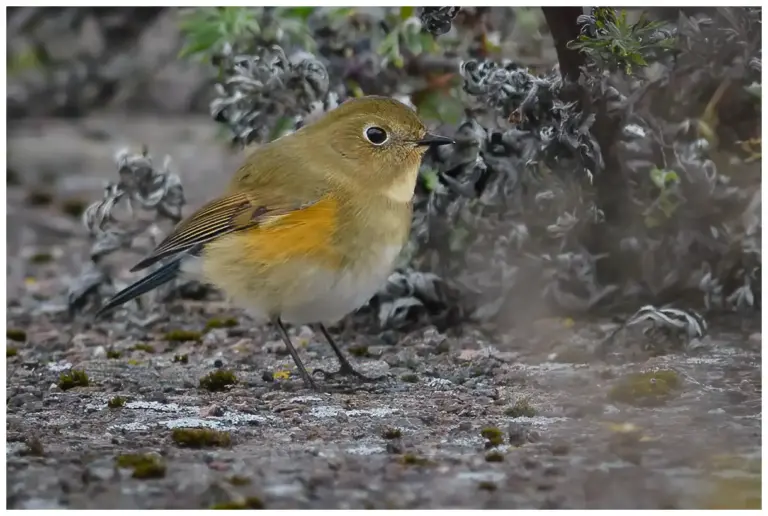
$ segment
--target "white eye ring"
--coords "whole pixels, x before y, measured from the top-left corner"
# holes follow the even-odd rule
[[[364,129],[363,134],[365,139],[374,145],[379,146],[385,144],[388,140],[388,135],[386,131],[380,127],[376,126],[369,126]]]

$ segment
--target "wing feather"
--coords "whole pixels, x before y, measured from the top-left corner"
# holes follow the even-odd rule
[[[146,268],[160,260],[213,240],[223,235],[255,226],[291,212],[305,208],[313,203],[298,203],[274,202],[269,205],[259,202],[245,193],[234,193],[209,202],[179,224],[157,247],[150,255],[130,270],[134,272]]]

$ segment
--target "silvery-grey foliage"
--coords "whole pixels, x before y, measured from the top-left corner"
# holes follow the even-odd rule
[[[645,305],[638,310],[604,340],[601,344],[598,351],[603,354],[621,342],[623,345],[641,344],[643,348],[659,351],[665,348],[689,346],[694,340],[699,342],[708,335],[708,324],[702,315],[692,309],[685,310],[669,307],[658,308],[652,305]],[[639,333],[631,331],[636,328],[640,329]]]
[[[285,124],[284,131],[290,131],[308,114],[319,110],[324,111],[334,108],[337,101],[336,95],[329,95],[329,76],[324,64],[313,55],[303,51],[296,52],[289,58],[281,47],[275,45],[268,49],[263,49],[256,55],[236,55],[231,46],[227,45],[219,57],[221,67],[226,73],[224,80],[215,86],[217,97],[211,102],[210,109],[211,115],[215,120],[226,124],[232,133],[234,141],[243,144],[267,140],[274,135],[275,125],[279,122]]]
[[[674,66],[659,78],[642,86],[628,107],[631,111],[616,149],[630,183],[630,201],[642,209],[642,223],[626,228],[623,243],[633,241],[632,251],[625,254],[638,264],[636,279],[647,299],[655,297],[668,298],[703,291],[703,305],[708,310],[757,308],[761,262],[759,202],[760,190],[754,181],[759,175],[752,172],[746,162],[738,166],[740,173],[719,170],[714,158],[717,145],[738,140],[739,135],[724,131],[739,124],[735,122],[710,127],[712,118],[699,118],[707,106],[691,101],[691,92],[706,88],[716,97],[717,91],[730,82],[750,84],[758,77],[745,63],[754,62],[750,57],[760,53],[759,20],[746,9],[720,9],[718,19],[681,17],[677,31],[679,45],[683,50]],[[748,94],[740,98],[735,88],[727,100],[749,106]],[[720,118],[728,116],[727,108],[722,108]]]
[[[708,326],[704,318],[698,313],[693,310],[684,310],[673,308],[657,308],[651,305],[647,305],[642,307],[630,318],[626,321],[625,326],[629,326],[641,324],[647,321],[653,322],[655,326],[672,329],[684,333],[688,339],[699,338],[706,336],[708,330]]]
[[[586,311],[615,291],[617,286],[598,284],[592,263],[598,258],[578,244],[578,235],[584,226],[603,223],[603,214],[583,187],[603,166],[599,149],[589,130],[595,117],[579,112],[574,104],[559,101],[560,81],[557,72],[541,78],[509,61],[500,66],[493,62],[471,62],[463,63],[461,70],[467,92],[479,97],[483,105],[493,107],[491,122],[469,114],[456,130],[456,145],[437,149],[426,165],[427,170],[435,169],[439,180],[429,191],[417,191],[411,247],[416,250],[411,265],[445,278],[462,292],[460,312],[482,321],[496,319],[514,296],[521,277],[540,276],[542,281],[534,295],[567,310]],[[444,306],[442,299],[431,299],[433,306]],[[533,239],[532,234],[547,236]]]
[[[111,295],[124,286],[112,276],[104,261],[104,257],[122,249],[132,249],[138,236],[148,236],[147,252],[159,242],[163,235],[159,224],[166,220],[175,225],[181,218],[181,212],[185,199],[180,177],[170,169],[171,158],[167,156],[161,166],[156,166],[145,147],[140,153],[134,153],[127,149],[120,150],[115,157],[119,179],[106,185],[102,199],[92,204],[84,211],[82,220],[91,240],[90,259],[70,286],[67,297],[70,310],[80,309],[93,293],[100,298]],[[137,208],[153,214],[153,220],[142,221],[137,218]]]
[[[676,59],[664,58],[631,77],[585,69],[578,84],[562,81],[558,68],[539,75],[515,62],[468,59],[458,70],[470,99],[464,118],[452,133],[457,144],[431,150],[424,164],[414,202],[413,232],[402,264],[368,306],[381,326],[402,328],[421,319],[468,317],[484,322],[504,318],[517,298],[531,304],[540,299],[570,313],[678,300],[702,305],[706,310],[759,310],[761,265],[761,232],[759,171],[735,172],[716,159],[720,144],[758,135],[749,133],[758,118],[743,107],[758,108],[761,62],[760,13],[749,9],[719,9],[715,18],[681,16],[676,25],[659,30],[653,37],[677,39]],[[402,94],[402,72],[384,64],[368,31],[384,22],[383,13],[360,17],[354,24],[330,23],[314,13],[306,22],[317,43],[316,55],[290,47],[262,47],[246,54],[227,47],[219,58],[223,77],[210,113],[230,128],[236,142],[265,141],[298,128],[351,96],[354,82],[366,93]],[[435,34],[448,30],[457,8],[423,8],[422,23]],[[117,249],[128,240],[128,234],[115,230],[99,239],[104,250]],[[720,119],[702,114],[720,89],[729,93],[713,109]],[[92,266],[83,285],[99,285],[104,273]],[[618,199],[624,213],[620,217],[608,209],[609,197]],[[588,16],[580,19],[586,33],[596,30]],[[618,177],[625,188],[601,189]],[[616,246],[596,246],[597,236]],[[645,311],[644,322],[655,321],[650,311]],[[606,138],[605,118],[613,123]]]
[[[661,299],[682,299],[710,310],[747,310],[758,308],[761,264],[759,189],[719,170],[713,158],[715,141],[703,136],[701,114],[706,106],[691,100],[691,94],[706,85],[714,92],[723,81],[722,72],[728,70],[728,80],[747,85],[759,80],[760,48],[755,13],[719,11],[724,20],[681,19],[677,26],[658,31],[658,37],[677,37],[682,51],[676,61],[660,61],[655,77],[643,80],[612,75],[583,75],[581,101],[563,100],[566,92],[557,70],[538,76],[513,62],[467,61],[460,68],[465,91],[476,98],[480,107],[460,124],[455,133],[456,146],[440,148],[429,158],[424,170],[440,180],[428,190],[417,190],[411,247],[411,266],[436,274],[461,290],[462,312],[479,320],[497,319],[522,288],[573,314],[601,307],[624,306]],[[629,220],[607,220],[596,187],[609,174],[622,174],[628,186],[626,204]],[[619,170],[605,170],[604,154],[594,135],[597,105],[620,120],[611,152],[616,154]],[[594,253],[583,239],[594,232],[609,232],[618,244],[611,252]],[[621,271],[614,283],[604,283],[597,272],[602,262]]]
[[[378,306],[378,319],[381,327],[402,328],[428,315],[433,319],[437,318],[439,310],[445,311],[454,306],[456,293],[437,275],[430,273],[419,272],[409,268],[398,270],[390,275],[386,283],[374,299],[374,304]],[[442,317],[449,317],[444,312]]]
[[[536,76],[527,69],[512,61],[506,60],[500,63],[470,60],[462,63],[460,72],[464,80],[464,91],[474,96],[486,106],[494,108],[496,115],[507,122],[498,125],[507,131],[497,133],[498,137],[493,143],[503,155],[519,154],[526,159],[527,164],[538,166],[540,161],[556,172],[566,169],[571,176],[581,172],[591,176],[600,172],[604,166],[599,145],[590,131],[596,117],[575,102],[561,100],[563,84],[557,69],[545,76]],[[563,165],[562,160],[567,160],[571,168]]]
[[[450,31],[452,21],[458,14],[460,7],[423,7],[420,14],[421,21],[426,30],[436,36],[444,34]]]

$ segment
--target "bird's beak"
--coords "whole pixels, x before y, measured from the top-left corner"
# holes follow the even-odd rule
[[[415,142],[417,146],[437,146],[450,144],[454,144],[456,142],[452,139],[447,137],[436,135],[430,133],[426,133],[422,139]]]

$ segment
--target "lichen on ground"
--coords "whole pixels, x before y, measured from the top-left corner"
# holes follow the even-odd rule
[[[742,508],[760,504],[761,347],[760,316],[761,243],[759,146],[761,43],[759,12],[748,9],[667,10],[659,26],[637,25],[647,44],[601,44],[637,22],[633,9],[625,21],[603,8],[389,8],[237,7],[190,10],[190,19],[173,9],[8,8],[9,48],[8,223],[7,350],[18,350],[6,363],[7,505],[13,509],[194,509],[209,508],[341,509],[546,508],[595,509]],[[96,302],[144,275],[129,270],[182,216],[203,205],[243,159],[229,144],[262,143],[296,130],[350,97],[366,94],[391,95],[413,105],[432,131],[453,137],[458,144],[427,152],[416,186],[412,236],[395,271],[368,305],[329,330],[359,371],[389,379],[371,384],[318,379],[322,392],[305,390],[275,328],[256,324],[214,289],[184,279],[94,322]],[[303,328],[288,328],[308,369],[339,367],[323,337]],[[110,168],[108,154],[129,140],[173,156],[173,168],[142,150],[121,153]],[[582,62],[551,41],[569,30],[589,51]],[[173,441],[194,436],[227,433],[231,443],[200,449]],[[89,388],[56,389],[60,374],[87,370]],[[208,54],[179,58],[191,34],[213,43]],[[81,224],[66,199],[89,201]],[[610,340],[609,335],[622,325],[636,332]],[[584,71],[577,85],[569,82],[573,69]],[[572,15],[558,30],[556,14]],[[155,225],[158,208],[171,216]],[[123,406],[110,409],[110,401],[125,397]],[[673,55],[658,46],[674,42]]]

